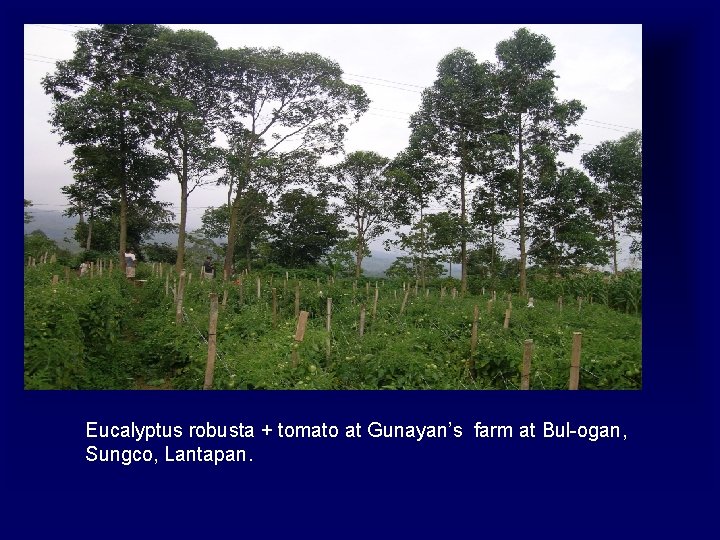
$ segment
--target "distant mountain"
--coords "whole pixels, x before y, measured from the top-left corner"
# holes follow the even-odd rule
[[[38,209],[31,207],[26,210],[34,219],[29,223],[24,225],[24,234],[28,234],[38,230],[42,231],[47,237],[55,241],[61,248],[66,249],[74,253],[81,251],[80,245],[73,239],[74,228],[78,221],[78,218],[70,218],[63,215],[61,211]]]
[[[81,251],[81,247],[73,238],[74,228],[79,218],[71,218],[64,216],[60,211],[39,209],[30,206],[28,210],[34,221],[24,225],[24,235],[37,230],[41,231],[61,247],[75,253]],[[373,257],[366,257],[363,262],[363,269],[366,275],[377,277],[382,276],[385,270],[390,266],[397,256],[383,250],[381,246],[373,246]],[[166,243],[176,246],[178,235],[173,233],[158,233],[150,241],[160,243]]]

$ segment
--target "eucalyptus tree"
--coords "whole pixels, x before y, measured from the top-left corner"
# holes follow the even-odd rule
[[[269,229],[273,205],[265,193],[248,188],[243,195],[238,211],[238,226],[235,238],[233,265],[236,267],[243,257],[245,266],[249,272],[252,268],[253,249]],[[210,207],[206,209],[201,218],[202,224],[200,231],[205,237],[217,239],[229,237],[230,216],[232,209],[232,204],[225,204],[218,207]],[[227,251],[227,244],[225,244],[225,254]]]
[[[533,210],[535,222],[529,229],[532,239],[528,252],[535,262],[557,271],[564,267],[580,267],[588,264],[603,265],[608,263],[608,240],[601,227],[597,216],[599,190],[586,174],[574,168],[564,168],[557,172],[542,176],[539,181],[537,199]]]
[[[284,193],[279,199],[275,207],[274,223],[270,228],[270,260],[286,268],[303,268],[318,264],[339,241],[347,237],[348,233],[342,227],[342,216],[331,209],[327,199],[309,193],[302,189],[295,189]]]
[[[507,132],[512,136],[517,158],[517,209],[520,255],[520,293],[524,294],[527,290],[526,277],[527,251],[527,206],[531,201],[537,177],[526,174],[534,159],[549,152],[555,155],[561,151],[568,152],[577,146],[581,137],[568,133],[568,129],[579,120],[585,108],[578,100],[559,101],[556,95],[555,74],[548,66],[555,58],[555,48],[546,37],[531,32],[524,27],[514,33],[513,37],[496,44],[496,54],[499,65],[498,75],[503,95],[503,116]]]
[[[437,78],[433,85],[423,91],[420,110],[410,118],[414,136],[423,141],[424,147],[448,169],[455,172],[444,177],[451,182],[449,193],[459,189],[459,229],[460,258],[462,266],[461,279],[461,293],[467,290],[467,245],[469,233],[467,214],[468,183],[478,171],[478,160],[484,153],[494,151],[490,141],[492,135],[498,134],[497,116],[500,108],[500,98],[492,64],[486,63],[479,64],[471,52],[461,49],[456,49],[439,61]]]
[[[207,178],[219,169],[222,155],[220,149],[214,146],[214,131],[220,117],[219,107],[221,92],[219,81],[220,65],[219,49],[214,38],[201,31],[163,29],[149,44],[150,71],[148,77],[152,85],[153,114],[151,118],[153,130],[154,144],[166,161],[180,184],[180,210],[177,249],[176,270],[180,272],[184,265],[187,209],[189,195],[198,187],[208,182]]]
[[[80,242],[82,246],[83,242],[87,251],[92,248],[92,233],[96,218],[107,218],[111,205],[111,194],[104,182],[104,178],[93,167],[88,165],[82,157],[82,148],[75,150],[75,158],[72,165],[74,172],[74,183],[62,187],[61,191],[67,199],[69,204],[63,214],[70,217],[79,216],[78,228],[84,229],[85,237]]]
[[[399,233],[399,239],[394,244],[413,253],[419,253],[419,261],[415,262],[414,267],[419,271],[418,276],[424,288],[426,282],[425,257],[427,250],[427,236],[425,232],[425,225],[424,214],[432,199],[437,196],[440,184],[441,170],[437,161],[422,148],[422,137],[411,138],[410,145],[396,156],[388,167],[387,175],[391,182],[390,187],[393,204],[393,211],[397,222],[407,225],[412,223],[414,231],[407,234]],[[411,217],[415,211],[419,214],[415,221]]]
[[[337,63],[313,53],[287,53],[278,48],[268,49],[244,48],[224,50],[221,80],[227,113],[221,126],[230,143],[230,173],[226,178],[233,191],[224,272],[226,279],[230,272],[238,230],[239,214],[245,194],[251,189],[274,196],[286,185],[292,182],[309,181],[308,174],[321,155],[339,152],[350,122],[358,120],[361,114],[367,110],[369,101],[361,87],[342,82],[342,71]]]
[[[99,177],[104,178],[107,191],[119,199],[119,261],[121,268],[125,266],[124,252],[126,247],[128,208],[134,201],[152,197],[158,181],[165,178],[167,171],[148,150],[147,145],[151,132],[149,96],[147,43],[162,31],[157,25],[121,25],[113,24],[76,32],[76,47],[72,59],[56,62],[56,71],[42,80],[43,87],[53,100],[51,123],[61,139],[61,144],[70,144],[90,155]]]
[[[339,211],[351,220],[351,227],[355,233],[355,277],[360,277],[362,262],[370,241],[379,237],[389,230],[389,224],[394,220],[391,180],[383,174],[390,163],[388,159],[372,151],[357,151],[347,155],[342,162],[328,169],[328,173],[321,187],[321,193],[326,196],[335,197],[340,201]]]
[[[600,192],[599,206],[602,220],[611,240],[614,274],[618,273],[617,255],[619,234],[641,235],[642,231],[642,132],[634,131],[618,140],[603,142],[582,156],[581,162],[599,186]],[[633,240],[632,252],[640,252],[641,239],[636,236]]]

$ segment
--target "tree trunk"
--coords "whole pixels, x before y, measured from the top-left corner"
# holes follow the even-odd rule
[[[426,287],[425,256],[425,239],[424,234],[423,211],[423,207],[421,203],[420,212],[420,252],[421,280],[423,289],[427,288]]]
[[[176,270],[179,276],[184,267],[184,257],[185,251],[186,229],[187,207],[188,197],[188,183],[187,174],[188,166],[187,151],[183,149],[182,162],[182,169],[180,178],[179,178],[181,189],[180,221],[179,225],[177,249]]]
[[[614,275],[617,276],[618,274],[617,251],[618,251],[617,247],[616,232],[614,212],[610,212],[611,232],[612,239],[613,259],[613,265]]]
[[[124,184],[121,189],[120,208],[120,233],[119,244],[120,266],[123,273],[126,271],[126,264],[125,255],[127,244],[127,215],[128,211],[127,188]]]
[[[356,258],[356,262],[355,277],[359,279],[361,272],[361,267],[363,256],[363,241],[362,236],[360,233],[357,238]]]
[[[229,277],[231,275],[232,263],[234,256],[234,250],[238,232],[238,215],[237,217],[241,199],[241,193],[239,189],[238,191],[232,205],[230,215],[230,225],[228,235],[228,242],[226,250],[223,272],[223,279],[226,281]],[[248,267],[249,265],[249,257],[248,259]]]
[[[465,165],[465,142],[463,137],[462,141],[461,166],[460,188],[461,206],[461,284],[461,294],[464,295],[467,289],[467,264],[466,241],[466,205],[465,180],[466,176]]]
[[[94,209],[92,208],[91,207],[90,212],[87,223],[88,225],[88,231],[86,239],[86,250],[91,250],[92,229],[94,214]]]
[[[519,292],[522,297],[526,292],[526,257],[527,257],[525,244],[526,240],[524,204],[523,169],[523,149],[522,116],[520,113],[518,116],[518,200],[519,220],[520,242],[520,288]]]

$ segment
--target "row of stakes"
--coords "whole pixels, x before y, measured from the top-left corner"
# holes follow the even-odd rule
[[[216,350],[216,333],[218,309],[218,295],[213,292],[210,296],[211,302],[208,347],[208,358],[203,389],[212,388]],[[295,345],[292,350],[292,364],[295,368],[299,361],[298,349],[303,340],[309,312],[300,310],[300,286],[297,282],[295,292],[295,315],[297,319],[296,333],[294,337]],[[580,355],[582,334],[576,331],[573,336],[569,383],[568,387],[572,390],[578,389],[580,365]],[[528,390],[533,347],[533,340],[529,339],[524,342],[520,390]],[[182,300],[184,295],[185,271],[182,271],[177,284],[173,284],[172,292],[176,306],[176,324],[182,323]],[[474,309],[471,337],[471,351],[468,363],[471,375],[475,378],[474,356],[477,344],[478,305]],[[361,338],[364,334],[366,311],[365,304],[361,304],[358,331]],[[95,267],[99,276],[105,267],[104,261],[100,260],[95,264],[91,262],[89,275],[93,278]],[[403,314],[412,288],[404,282],[403,287],[405,293],[399,314]],[[273,326],[277,326],[277,298],[276,289],[272,287],[273,313]],[[331,326],[332,298],[328,297],[326,331],[330,334]],[[504,328],[508,329],[513,305],[508,294],[509,306],[505,311]],[[371,319],[375,320],[379,290],[376,281]],[[153,263],[153,274],[162,276],[164,272],[162,264]],[[492,310],[493,304],[496,300],[496,292],[492,291],[492,297],[487,304],[488,313]],[[257,296],[261,299],[261,279],[257,277]],[[169,295],[169,271],[166,275],[165,293]],[[51,280],[54,285],[59,282],[59,275],[55,274]],[[36,266],[36,260],[31,257],[28,262],[28,266]],[[227,302],[228,291],[224,290],[223,305]],[[440,298],[444,297],[446,293],[445,287],[441,287]],[[453,288],[451,294],[453,298],[457,298],[457,289]],[[41,258],[40,263],[47,263],[47,253]],[[562,295],[558,300],[558,306],[562,309],[563,301]],[[112,271],[113,266],[112,259],[107,266],[108,271]],[[69,268],[66,268],[65,279],[69,282]],[[529,297],[528,307],[533,307],[533,298]],[[582,297],[578,297],[578,308],[582,307]],[[288,275],[286,271],[284,286],[287,289]],[[366,293],[369,294],[370,283],[366,281]],[[242,292],[243,281],[241,277],[238,283]],[[415,286],[415,296],[418,296],[418,282]],[[357,280],[353,284],[354,293],[357,289]],[[425,296],[429,296],[429,289],[425,289]],[[192,278],[191,272],[188,276],[188,284]],[[49,261],[54,263],[54,253]],[[320,282],[318,277],[316,286],[320,287]],[[334,283],[334,278],[330,278],[329,283]],[[397,289],[393,293],[397,299]],[[328,337],[328,355],[330,350]],[[205,273],[201,269],[201,277]],[[245,270],[242,275],[248,275]]]

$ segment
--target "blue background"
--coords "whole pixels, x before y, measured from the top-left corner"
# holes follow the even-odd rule
[[[286,518],[307,505],[326,516],[370,506],[387,519],[397,509],[411,504],[417,518],[430,519],[423,506],[450,507],[443,530],[498,517],[479,501],[489,499],[515,517],[538,515],[546,508],[559,527],[576,517],[597,533],[619,517],[635,531],[666,530],[671,521],[686,532],[704,522],[701,509],[718,486],[718,352],[716,344],[717,273],[715,134],[717,127],[717,47],[714,37],[717,10],[683,2],[683,12],[653,6],[633,8],[625,1],[599,4],[553,3],[552,7],[514,2],[512,10],[497,7],[425,6],[366,2],[356,7],[316,4],[287,9],[243,5],[228,13],[217,4],[212,12],[132,2],[113,12],[88,11],[83,2],[53,7],[20,6],[4,21],[2,36],[7,76],[2,85],[5,120],[2,133],[5,158],[3,212],[10,261],[2,267],[6,300],[3,330],[5,347],[0,375],[0,486],[16,500],[11,516],[31,500],[33,530],[56,527],[73,509],[96,517],[160,489],[176,493],[176,497],[153,497],[153,506],[141,505],[132,518],[158,517],[159,503],[171,501],[176,513],[161,515],[162,531],[193,529],[203,518],[189,513],[205,491],[214,491],[213,505],[253,497],[266,511],[279,505]],[[297,392],[124,392],[26,392],[22,386],[22,304],[20,254],[20,200],[22,193],[22,23],[101,22],[282,22],[643,23],[644,244],[643,391],[634,392]],[[254,462],[216,467],[203,463],[124,466],[88,463],[84,458],[86,420],[109,424],[253,424],[257,436],[241,444]],[[461,424],[464,438],[417,442],[399,439],[280,440],[258,432],[263,424],[365,424],[374,420],[387,424]],[[546,420],[582,424],[619,424],[628,441],[602,441],[526,439],[484,440],[472,437],[473,422],[518,425]],[[566,491],[563,497],[519,497],[520,491]],[[222,514],[217,510],[206,527],[222,527]],[[76,498],[71,490],[98,494]],[[327,491],[355,492],[333,498]],[[306,494],[279,496],[290,490]],[[401,489],[411,494],[390,496]]]

